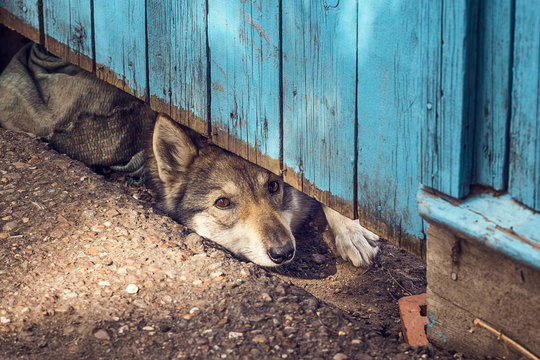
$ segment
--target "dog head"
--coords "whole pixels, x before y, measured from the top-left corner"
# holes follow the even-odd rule
[[[153,154],[150,165],[150,176],[154,178],[154,188],[158,187],[159,201],[161,207],[174,219],[239,256],[243,257],[259,265],[268,267],[280,265],[293,259],[296,248],[295,240],[291,228],[294,194],[286,184],[276,175],[213,145],[196,145],[184,130],[167,117],[159,115],[155,125],[152,144]]]

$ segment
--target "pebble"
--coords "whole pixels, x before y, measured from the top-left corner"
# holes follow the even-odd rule
[[[8,318],[3,316],[1,317],[0,318],[0,323],[2,324],[6,324],[11,322],[12,321]]]
[[[106,329],[99,329],[93,333],[94,337],[100,340],[110,340],[110,336]]]
[[[261,298],[262,296],[262,299],[266,302],[271,302],[272,300],[271,296],[267,293],[262,293]]]
[[[192,250],[195,252],[199,252],[199,253],[204,251],[204,247],[202,243],[202,237],[196,233],[191,233],[185,237],[184,241],[187,246]]]
[[[120,334],[124,334],[125,333],[129,330],[129,326],[128,325],[124,325],[122,326],[118,329],[118,333]]]
[[[262,343],[266,342],[266,338],[262,335],[257,335],[253,337],[252,341],[256,343]]]
[[[326,261],[326,256],[321,254],[313,254],[311,255],[313,262],[314,262],[319,265],[324,264]]]
[[[138,286],[134,284],[129,284],[126,288],[126,292],[130,294],[134,294],[138,292],[139,290]]]
[[[142,328],[142,330],[147,331],[154,331],[154,327],[150,326],[146,326]]]
[[[350,358],[345,354],[341,353],[338,353],[333,356],[333,360],[345,360]]]
[[[4,230],[2,231],[9,232],[15,230],[18,226],[18,221],[10,221],[5,224],[2,229]]]
[[[228,338],[231,339],[236,339],[242,337],[243,337],[244,334],[240,332],[235,332],[231,331],[230,333],[229,331]]]

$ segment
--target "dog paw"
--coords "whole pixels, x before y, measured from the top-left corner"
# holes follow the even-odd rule
[[[359,223],[353,222],[354,223],[348,224],[334,233],[337,251],[344,260],[348,260],[355,266],[371,265],[372,259],[378,254],[379,247],[371,244],[380,238],[377,235],[362,227]]]
[[[349,261],[355,266],[371,265],[373,259],[377,254],[379,249],[376,245],[379,236],[361,226],[357,220],[352,220],[325,206],[324,211],[329,225],[334,235],[337,251],[342,258]]]

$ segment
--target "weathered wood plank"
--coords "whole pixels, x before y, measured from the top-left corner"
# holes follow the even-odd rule
[[[473,182],[491,187],[497,190],[503,190],[507,187],[508,171],[508,138],[510,110],[513,31],[513,25],[514,9],[512,0],[480,1],[480,11],[478,35],[478,69],[474,153],[474,177]]]
[[[92,17],[91,0],[43,0],[45,45],[48,51],[88,71],[93,71],[93,60],[94,56],[92,46]]]
[[[6,26],[35,42],[40,43],[41,39],[40,28],[40,16],[39,0],[0,0],[0,22]]]
[[[356,52],[357,2],[353,0],[333,1],[307,1],[283,0],[283,147],[284,177],[287,182],[340,212],[350,217],[354,217],[355,190],[354,185],[355,174],[356,80]]]
[[[106,0],[94,0],[95,51],[96,63],[96,73],[98,77],[140,98],[146,98],[146,67],[145,2],[138,0],[112,1]]]
[[[419,184],[417,163],[418,155],[418,135],[419,131],[418,110],[422,105],[417,93],[418,69],[425,65],[418,56],[421,46],[418,42],[419,18],[419,3],[414,1],[395,2],[389,0],[375,2],[359,1],[358,19],[358,138],[358,211],[361,222],[382,236],[400,246],[422,257],[424,253],[424,236],[422,220],[418,214],[416,206],[416,196]]]
[[[193,1],[187,0],[180,1],[166,0],[147,0],[149,76],[150,104],[154,109],[166,113],[179,122],[203,134],[208,135],[207,63],[206,34],[206,0]]]
[[[442,2],[425,0],[422,4],[421,28],[422,38],[421,43],[424,48],[420,84],[422,96],[420,100],[425,107],[421,113],[420,170],[422,183],[454,197],[462,197],[467,195],[471,181],[473,127],[475,94],[474,87],[476,65],[475,46],[476,42],[477,2],[473,0],[446,1]]]
[[[211,105],[212,139],[214,143],[270,170],[276,173],[280,171],[280,87],[279,14],[279,2],[258,0],[240,1],[208,0],[208,38],[211,60]]]
[[[512,112],[510,135],[510,153],[509,192],[514,198],[538,211],[540,207],[540,6],[531,6],[529,1],[516,0],[515,13],[514,62],[513,75]]]
[[[513,359],[521,358],[518,353],[511,351],[509,355],[496,336],[473,324],[475,318],[481,319],[536,354],[540,352],[540,339],[537,335],[538,312],[540,300],[540,272],[536,269],[515,262],[497,251],[486,247],[474,240],[464,238],[444,226],[429,223],[428,232],[427,276],[428,286],[427,294],[428,334],[430,341],[435,345],[463,352],[468,355],[479,356],[505,357]]]
[[[523,263],[534,268],[540,269],[540,234],[538,230],[540,226],[540,214],[534,212],[513,200],[510,195],[495,196],[483,193],[469,196],[463,201],[449,200],[442,198],[430,189],[423,187],[419,190],[418,199],[418,208],[422,217],[431,223],[441,224],[466,237],[477,241],[507,256],[517,262]]]

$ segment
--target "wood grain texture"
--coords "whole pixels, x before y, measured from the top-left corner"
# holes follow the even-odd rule
[[[540,272],[527,266],[515,262],[502,254],[475,241],[457,236],[454,231],[442,226],[429,224],[428,229],[428,251],[427,264],[428,336],[431,342],[439,346],[460,351],[470,355],[499,357],[508,356],[504,348],[493,334],[473,325],[473,319],[479,318],[489,323],[495,328],[537,354],[540,352],[540,339],[537,335],[537,316],[540,299]],[[516,359],[520,358],[517,353],[512,352],[508,358]]]
[[[284,177],[287,182],[347,216],[354,216],[355,140],[356,115],[355,111],[356,95],[356,47],[357,5],[355,0],[333,1],[309,1],[283,0],[283,147]]]
[[[45,45],[48,51],[88,71],[93,71],[93,60],[94,56],[92,48],[92,13],[90,0],[43,0],[43,12],[45,39]]]
[[[38,5],[39,1],[37,0],[0,0],[0,22],[6,26],[35,42],[39,43],[41,39],[40,32],[40,10]]]
[[[358,12],[358,130],[358,211],[361,221],[374,231],[398,245],[422,256],[424,240],[423,225],[416,208],[416,196],[419,184],[419,179],[417,162],[418,157],[419,109],[422,105],[417,92],[418,69],[423,66],[419,54],[420,48],[418,36],[420,7],[418,2],[412,1],[397,2],[388,0],[375,2],[360,1]]]
[[[509,181],[509,193],[517,200],[538,211],[540,210],[540,6],[531,6],[529,1],[516,0],[515,13],[514,61],[513,76],[512,113],[510,136],[510,158]]]
[[[423,34],[421,43],[424,48],[422,56],[421,100],[425,107],[420,116],[421,121],[420,166],[421,182],[444,193],[458,198],[467,195],[471,181],[474,106],[475,94],[474,87],[476,64],[475,48],[476,42],[477,2],[472,0],[446,1],[442,2],[426,0],[422,2],[421,33]]]
[[[136,0],[114,1],[104,0],[94,0],[95,51],[96,65],[96,75],[100,78],[139,98],[145,98],[147,94],[146,71],[145,1]]]
[[[150,104],[154,109],[166,113],[179,122],[204,135],[208,135],[207,65],[206,32],[206,1],[202,0],[195,1],[147,0],[148,36],[148,49]]]
[[[280,171],[279,159],[281,150],[280,131],[280,101],[279,2],[275,1],[252,0],[244,1],[208,0],[208,38],[211,60],[211,104],[212,142],[276,173]]]
[[[480,10],[478,34],[478,58],[477,91],[475,127],[473,182],[501,190],[506,189],[508,176],[508,138],[511,98],[511,81],[514,9],[512,0],[491,0],[480,2]]]

